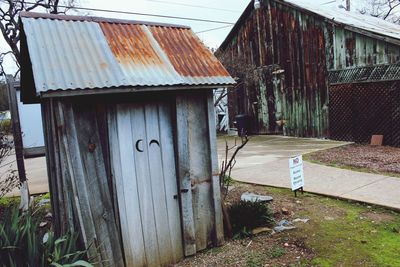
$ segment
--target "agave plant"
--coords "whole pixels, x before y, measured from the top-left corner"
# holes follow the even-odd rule
[[[40,236],[39,225],[37,221],[32,216],[30,212],[26,213],[20,213],[18,209],[14,209],[8,217],[4,218],[0,225],[0,266],[8,266],[13,267],[28,266],[32,267],[41,266],[83,266],[85,267],[93,265],[83,259],[86,257],[86,251],[79,251],[76,245],[78,238],[77,233],[69,233],[56,239],[53,232],[50,231],[45,234],[45,238]]]

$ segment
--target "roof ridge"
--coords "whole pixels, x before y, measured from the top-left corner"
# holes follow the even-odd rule
[[[47,13],[31,12],[21,11],[19,17],[39,19],[37,18],[57,20],[77,21],[81,21],[94,22],[98,23],[102,22],[118,24],[131,24],[151,26],[169,27],[174,28],[192,29],[188,26],[184,25],[164,23],[154,22],[135,20],[124,19],[110,18],[91,16],[64,15],[62,14],[51,14]]]

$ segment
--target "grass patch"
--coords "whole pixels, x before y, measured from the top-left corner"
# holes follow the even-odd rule
[[[253,251],[251,251],[248,255],[247,257],[246,264],[247,267],[258,267],[263,266],[264,261],[265,257],[261,252]]]
[[[276,246],[272,247],[272,249],[268,251],[268,257],[271,258],[279,258],[285,254],[286,252],[287,251],[283,248],[279,246]]]

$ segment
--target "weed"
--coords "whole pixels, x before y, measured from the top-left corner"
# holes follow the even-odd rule
[[[251,251],[248,256],[246,262],[246,266],[249,267],[258,267],[263,266],[264,257],[263,257],[262,253],[258,252]]]
[[[271,258],[279,258],[285,254],[286,252],[287,251],[283,248],[278,246],[275,246],[271,248],[268,252],[268,256]]]
[[[229,215],[232,228],[234,235],[246,236],[251,235],[251,230],[257,227],[266,226],[271,226],[273,223],[273,214],[267,204],[259,202],[240,201],[233,204],[228,210]]]
[[[38,220],[31,216],[31,212],[21,213],[16,208],[11,212],[11,216],[4,217],[4,222],[0,224],[0,257],[2,266],[61,266],[71,264],[68,266],[92,266],[83,259],[86,255],[86,251],[79,251],[76,246],[78,235],[74,233],[69,233],[57,239],[52,232],[48,232],[44,237],[40,235]]]

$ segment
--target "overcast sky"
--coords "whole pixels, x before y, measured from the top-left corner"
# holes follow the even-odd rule
[[[235,23],[250,1],[251,0],[155,0],[78,0],[81,7],[95,8],[100,9],[117,10],[174,16],[223,21]],[[89,15],[107,17],[162,22],[187,25],[192,27],[193,31],[197,33],[203,31],[227,25],[222,24],[202,22],[198,22],[187,20],[170,19],[113,13],[90,11]],[[225,38],[233,26],[229,26],[222,29],[197,34],[200,38],[208,47],[217,48]],[[318,5],[334,5],[337,7],[343,0],[309,0]],[[15,73],[16,67],[11,60],[7,60],[6,69],[8,73]],[[0,37],[0,47],[1,51],[6,51],[9,49],[4,40]],[[370,0],[352,0],[352,5],[357,6]],[[86,11],[80,11],[83,15],[89,13]]]
[[[136,0],[132,1],[124,0],[80,0],[80,6],[85,7],[101,9],[129,11],[133,12],[166,15],[172,16],[196,18],[231,22],[235,23],[243,11],[250,1],[250,0],[192,0]],[[140,20],[172,23],[191,26],[194,32],[202,31],[227,25],[222,24],[201,22],[196,22],[187,20],[169,19],[153,17],[130,15],[114,13],[90,11],[89,15],[107,17],[132,19],[133,20]],[[198,35],[207,46],[212,47],[218,47],[230,31],[231,26],[226,28],[199,34]],[[7,59],[6,66],[6,71],[10,73],[14,73],[16,68],[11,59]],[[2,52],[9,49],[4,40],[0,37],[0,45]],[[86,15],[88,11],[79,11]]]

